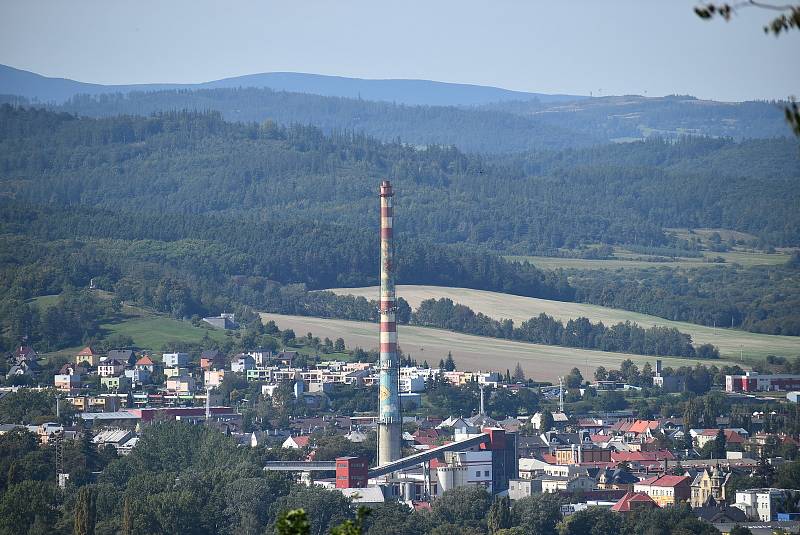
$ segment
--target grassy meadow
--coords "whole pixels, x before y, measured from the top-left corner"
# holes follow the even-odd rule
[[[127,305],[123,305],[121,312],[116,316],[101,324],[102,338],[107,338],[114,335],[128,336],[133,339],[134,346],[140,349],[149,350],[156,353],[160,352],[165,344],[172,342],[187,342],[200,343],[207,334],[212,340],[223,341],[226,337],[225,331],[208,326],[195,327],[191,322],[177,319],[144,308]],[[58,295],[49,295],[36,298],[30,301],[41,308],[45,308],[54,305],[58,299]],[[74,355],[81,347],[61,349],[49,355]],[[97,295],[101,297],[110,298],[111,294],[97,290]]]

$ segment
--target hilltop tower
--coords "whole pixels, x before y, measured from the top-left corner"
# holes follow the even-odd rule
[[[397,347],[396,304],[394,270],[392,185],[385,179],[380,186],[381,227],[380,232],[380,293],[379,297],[380,323],[379,333],[380,341],[380,377],[378,433],[378,466],[401,458],[401,421],[399,390],[399,361]]]

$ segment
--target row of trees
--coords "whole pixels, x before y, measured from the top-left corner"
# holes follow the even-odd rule
[[[0,307],[2,318],[0,322],[0,331],[8,335],[7,342],[3,345],[7,348],[22,340],[35,345],[42,350],[47,351],[81,344],[85,340],[99,336],[101,332],[100,325],[102,321],[111,317],[120,311],[120,303],[117,299],[107,300],[99,299],[89,291],[67,287],[54,301],[40,305],[22,303],[6,300],[0,300]]]
[[[602,322],[592,323],[585,317],[569,320],[565,323],[543,313],[538,316],[525,321],[517,328],[511,319],[496,320],[481,313],[476,313],[469,307],[455,303],[449,298],[423,300],[410,318],[413,324],[447,329],[465,333],[551,345],[597,349],[609,351],[659,356],[669,355],[707,359],[719,359],[719,350],[711,344],[705,344],[695,347],[689,335],[670,327],[656,326],[646,329],[632,322],[619,323],[607,328]]]
[[[800,263],[793,258],[784,266],[758,266],[747,268],[721,267],[708,267],[701,269],[680,269],[652,268],[645,270],[619,270],[606,272],[602,270],[570,272],[570,283],[576,287],[576,301],[630,310],[678,321],[684,321],[723,328],[736,327],[749,331],[769,334],[800,335]]]

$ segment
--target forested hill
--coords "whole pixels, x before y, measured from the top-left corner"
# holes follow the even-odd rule
[[[415,145],[443,144],[456,146],[465,151],[499,153],[534,150],[554,150],[602,143],[606,140],[589,132],[581,133],[535,118],[494,111],[485,111],[447,106],[410,106],[401,104],[250,88],[246,89],[209,89],[190,91],[163,91],[91,96],[85,95],[77,96],[54,109],[91,117],[105,117],[123,114],[148,116],[155,112],[173,110],[220,111],[226,120],[248,122],[275,121],[282,124],[313,124],[327,133],[337,130],[348,130],[365,133],[384,141],[400,140]]]
[[[768,138],[791,135],[791,131],[784,119],[782,103],[758,101],[738,102],[721,102],[698,99],[692,96],[676,95],[661,97],[630,96],[597,97],[565,103],[547,103],[532,101],[498,102],[482,106],[481,109],[515,114],[527,118],[534,118],[575,132],[590,133],[608,140],[623,141],[651,136],[672,137],[687,135],[702,135],[718,137],[732,137],[737,139]]]
[[[740,139],[782,137],[790,134],[779,106],[763,102],[723,103],[685,99],[648,99],[636,97],[624,101],[595,99],[606,104],[593,106],[583,101],[568,104],[526,102],[524,112],[511,103],[494,107],[412,106],[402,104],[277,91],[255,88],[220,88],[195,90],[169,90],[76,96],[52,109],[94,117],[103,117],[124,114],[147,116],[155,112],[174,110],[219,111],[226,120],[248,122],[270,120],[283,124],[314,124],[327,133],[337,130],[362,132],[384,141],[400,140],[413,145],[445,144],[455,146],[464,151],[500,154],[534,150],[558,150],[652,137],[675,138],[691,134]],[[16,97],[4,97],[9,102],[26,102]]]
[[[545,102],[575,101],[585,96],[534,93],[508,90],[496,87],[409,79],[364,79],[303,73],[279,72],[253,74],[193,84],[168,83],[125,85],[106,85],[87,83],[61,78],[52,78],[0,64],[0,94],[12,94],[44,102],[62,102],[81,93],[90,95],[173,89],[263,88],[338,97],[394,102],[412,105],[476,105],[513,100],[518,101],[535,100]]]
[[[355,229],[375,228],[375,183],[380,177],[394,180],[398,193],[397,229],[402,236],[427,239],[440,244],[469,244],[509,253],[529,254],[537,251],[595,243],[655,245],[666,243],[663,227],[721,227],[750,232],[775,245],[799,245],[800,237],[799,195],[800,159],[794,140],[733,142],[729,140],[686,139],[676,143],[652,141],[565,152],[549,152],[511,158],[489,158],[435,145],[421,150],[399,143],[384,144],[364,135],[336,132],[328,136],[315,127],[228,123],[215,113],[165,113],[150,117],[77,118],[67,113],[0,106],[0,195],[28,204],[173,214],[178,222],[183,213],[261,216],[284,221],[324,221]]]

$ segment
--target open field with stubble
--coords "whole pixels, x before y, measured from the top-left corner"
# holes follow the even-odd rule
[[[438,329],[402,325],[398,327],[399,345],[404,353],[409,354],[421,364],[425,359],[433,367],[450,351],[459,369],[468,370],[498,371],[513,370],[518,361],[528,377],[543,381],[557,381],[559,376],[566,375],[574,367],[578,367],[584,375],[591,377],[597,367],[618,368],[622,361],[629,358],[640,366],[647,362],[655,365],[655,357],[550,346],[468,335]],[[373,323],[267,313],[261,313],[262,321],[274,320],[280,329],[292,328],[299,335],[310,331],[316,336],[333,338],[342,337],[349,348],[378,349],[378,325]],[[695,365],[696,360],[687,359],[663,358],[664,366]],[[727,361],[704,361],[718,364],[727,363]]]
[[[692,336],[693,341],[700,343],[710,343],[717,346],[723,356],[739,361],[742,355],[745,360],[761,359],[771,354],[791,357],[800,356],[800,337],[766,335],[737,330],[708,327],[689,323],[672,321],[654,316],[594,305],[547,300],[471,289],[413,285],[398,285],[397,295],[404,298],[415,309],[423,299],[446,297],[496,319],[509,318],[517,324],[534,316],[544,313],[564,321],[583,316],[594,322],[601,321],[607,325],[627,321],[635,322],[644,327],[663,325],[673,327]],[[349,294],[374,299],[377,294],[377,287],[341,288],[330,290],[338,294]]]

